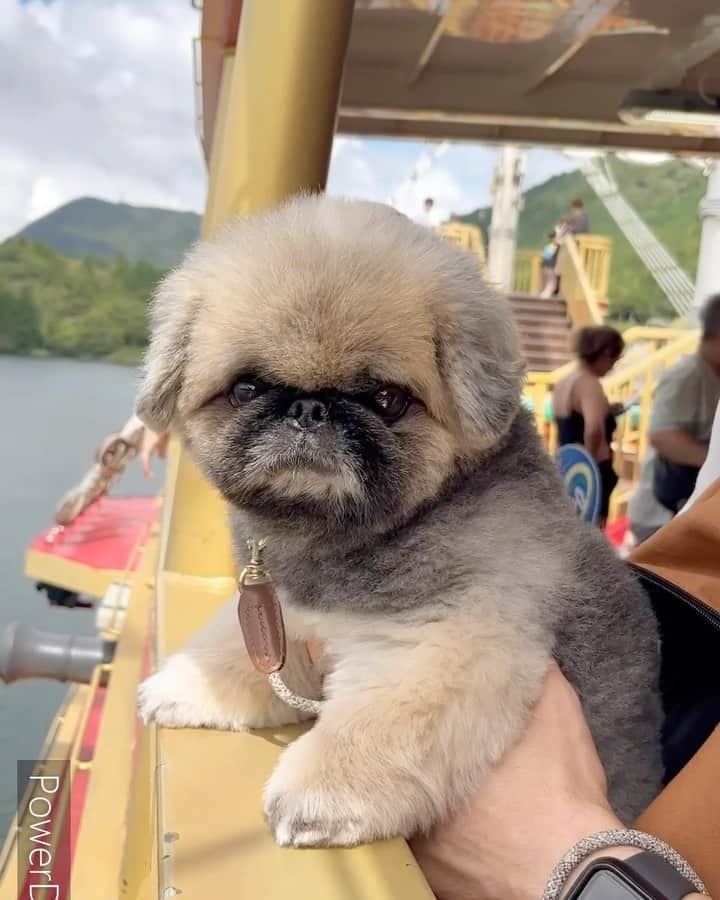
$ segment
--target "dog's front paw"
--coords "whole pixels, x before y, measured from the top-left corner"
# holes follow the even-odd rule
[[[140,685],[138,693],[138,711],[145,723],[153,722],[164,727],[179,728],[213,728],[223,730],[239,730],[283,725],[299,721],[299,716],[274,696],[265,678],[254,672],[222,671],[209,670],[190,654],[182,651],[168,658],[159,670]]]
[[[358,762],[336,754],[332,741],[327,741],[317,727],[286,748],[265,789],[265,813],[279,845],[298,847],[337,846],[352,846],[394,836],[408,836],[416,830],[417,823],[408,796],[403,797],[397,785],[390,785],[386,774],[371,771]]]
[[[165,727],[179,728],[190,727],[202,727],[209,724],[207,705],[203,703],[194,686],[188,684],[188,680],[182,677],[182,664],[176,665],[173,657],[167,665],[149,677],[138,688],[138,711],[146,725],[152,722]]]

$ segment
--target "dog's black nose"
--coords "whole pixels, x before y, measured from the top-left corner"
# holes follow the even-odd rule
[[[328,417],[328,409],[325,403],[318,399],[314,398],[302,398],[293,401],[288,410],[287,415],[292,425],[301,428],[311,428],[316,427],[323,423]]]

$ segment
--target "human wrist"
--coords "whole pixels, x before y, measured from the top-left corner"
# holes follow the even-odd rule
[[[523,900],[529,900],[530,896],[535,900],[541,894],[554,867],[568,850],[579,841],[589,836],[600,832],[625,827],[609,807],[591,805],[589,806],[579,806],[572,810],[566,818],[568,828],[562,830],[563,846],[559,846],[560,841],[555,842],[552,858],[545,861],[546,869],[543,882],[538,889],[534,885],[532,894]],[[624,859],[638,851],[631,847],[616,847],[594,853],[576,867],[567,879],[560,897],[563,898],[580,873],[592,860],[601,856],[615,856],[619,859]]]
[[[551,809],[535,820],[525,820],[522,826],[514,832],[517,845],[523,847],[523,853],[515,851],[511,858],[507,855],[504,842],[500,841],[500,853],[494,852],[493,840],[473,830],[472,824],[447,840],[435,836],[432,840],[420,839],[413,841],[413,848],[430,883],[437,895],[447,900],[475,900],[478,896],[492,900],[538,900],[554,867],[571,846],[589,835],[622,826],[612,811],[604,805],[582,802],[556,796]],[[483,846],[484,853],[477,854],[477,846]]]
[[[554,867],[563,856],[574,844],[590,835],[604,831],[624,827],[618,818],[609,807],[591,804],[568,802],[557,807],[558,813],[553,820],[537,830],[546,836],[542,846],[536,847],[532,866],[518,864],[510,893],[505,891],[504,896],[513,900],[536,900],[541,896]],[[584,863],[568,878],[564,890],[570,887],[583,867]],[[632,848],[619,847],[617,853],[630,855],[637,851]],[[614,849],[596,855],[614,855]]]

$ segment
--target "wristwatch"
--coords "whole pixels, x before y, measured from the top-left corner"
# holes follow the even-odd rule
[[[607,857],[596,859],[585,869],[573,884],[565,900],[679,900],[689,894],[696,892],[695,886],[669,863],[657,854],[650,852],[641,852],[624,860]]]

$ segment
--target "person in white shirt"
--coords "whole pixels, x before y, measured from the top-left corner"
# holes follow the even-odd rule
[[[684,507],[679,511],[678,516],[686,513],[694,504],[699,497],[716,481],[720,478],[720,401],[715,413],[707,455],[698,475],[694,490]]]
[[[637,542],[643,542],[669,520],[693,491],[692,473],[697,471],[705,460],[716,408],[720,399],[720,293],[708,299],[701,314],[702,338],[697,354],[683,357],[660,377],[653,400],[648,430],[650,447],[644,462],[637,490],[630,499],[628,513],[631,532]],[[678,504],[672,509],[663,495],[669,493],[670,477],[674,474],[677,483],[680,471],[686,473],[688,483],[687,494],[678,493]]]
[[[442,213],[436,208],[432,197],[427,197],[423,202],[423,207],[421,211],[415,219],[417,223],[430,228],[433,228],[441,223],[443,219]]]

